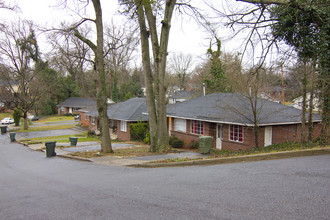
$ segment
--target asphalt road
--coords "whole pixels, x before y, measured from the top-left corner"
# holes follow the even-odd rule
[[[330,213],[330,156],[321,156],[221,165],[167,168],[149,169],[105,166],[86,162],[64,159],[58,157],[46,158],[44,153],[33,151],[21,145],[9,142],[9,137],[5,135],[0,136],[0,219],[31,219],[35,220],[60,219],[188,219],[329,219]]]

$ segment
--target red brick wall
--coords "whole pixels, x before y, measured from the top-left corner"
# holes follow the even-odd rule
[[[84,126],[90,126],[90,123],[89,118],[87,115],[85,120],[85,113],[84,112],[80,112],[80,117],[81,125]]]
[[[130,130],[129,126],[130,124],[131,123],[127,122],[127,126],[126,130],[127,130],[126,132],[122,131],[121,130],[121,121],[117,121],[117,138],[120,140],[126,141],[130,141]]]
[[[61,111],[61,107],[59,107],[58,110],[58,114],[61,115],[69,114],[69,107],[64,107],[64,111]],[[79,109],[78,111],[73,111],[73,109],[71,114],[80,114],[80,113]]]
[[[253,127],[243,127],[243,142],[230,141],[229,130],[230,125],[226,124],[223,124],[223,131],[222,150],[236,150],[252,148],[256,147],[255,142],[255,136]],[[288,141],[300,141],[301,125],[278,125],[276,126],[272,126],[272,144],[281,143]],[[186,133],[177,131],[174,131],[175,119],[176,118],[172,118],[171,135],[173,135],[184,142],[184,148],[189,148],[193,142],[198,142],[198,138],[200,135],[191,134],[190,128],[191,121],[186,119]],[[216,149],[216,123],[204,122],[204,136],[213,136],[212,147]],[[263,147],[264,143],[265,127],[259,127],[258,143],[259,147]],[[314,138],[320,135],[321,128],[321,124],[315,123],[314,128]]]
[[[61,111],[61,107],[59,107],[58,110],[58,114],[60,115],[64,115],[68,113],[69,113],[69,108],[68,107],[64,107],[64,109],[65,110]]]
[[[88,126],[89,130],[94,131],[98,129],[99,128],[99,124],[98,124],[99,122],[97,117],[95,117],[95,124],[92,124],[91,122],[92,117],[91,116],[87,116],[85,119],[85,114],[84,112],[80,112],[80,118],[82,127],[83,126]]]
[[[301,139],[301,130],[302,128],[300,124],[295,124],[293,125],[282,125],[272,126],[272,144],[282,143],[288,141],[300,141]],[[321,123],[314,123],[314,131],[313,135],[314,139],[321,135]],[[308,129],[306,125],[306,129],[305,133],[307,138]]]

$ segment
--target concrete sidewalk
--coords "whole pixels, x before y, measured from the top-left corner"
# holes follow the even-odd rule
[[[96,163],[111,166],[123,166],[147,168],[166,167],[188,166],[197,165],[211,165],[231,163],[235,163],[255,161],[280,159],[305,156],[326,155],[330,154],[330,146],[314,149],[308,149],[292,151],[269,153],[234,157],[224,158],[208,158],[208,155],[201,154],[201,153],[183,150],[176,153],[172,153],[149,156],[127,158],[116,156],[106,156],[90,158],[84,158],[68,155],[74,152],[89,151],[98,150],[102,148],[98,142],[78,142],[78,146],[74,147],[59,148],[55,148],[56,156],[72,159]],[[114,143],[112,144],[115,149],[128,148],[141,145],[137,145],[126,143]],[[160,163],[157,161],[168,159],[185,159],[185,157],[192,160],[179,162]],[[45,151],[45,144],[36,144],[27,146],[34,150]],[[57,143],[61,146],[69,146],[69,143]]]
[[[185,158],[192,159],[198,159],[207,158],[208,156],[196,152],[186,151],[178,151],[178,153],[172,153],[149,156],[127,158],[115,156],[106,156],[90,158],[83,158],[69,155],[75,152],[92,151],[101,150],[101,145],[97,142],[78,142],[78,146],[74,146],[70,147],[70,143],[57,143],[57,146],[69,146],[64,148],[55,148],[55,153],[56,151],[57,156],[84,161],[93,162],[99,164],[114,166],[131,166],[135,165],[136,166],[140,165],[154,161],[169,159],[174,159],[176,158],[181,159]],[[146,145],[136,145],[129,143],[112,143],[112,147],[115,149],[121,149],[135,147],[142,147]],[[36,144],[32,145],[27,146],[34,150],[45,151],[45,144]]]

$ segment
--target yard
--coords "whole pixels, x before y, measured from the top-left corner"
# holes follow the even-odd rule
[[[0,120],[2,120],[4,118],[8,117],[12,118],[12,113],[0,113]]]

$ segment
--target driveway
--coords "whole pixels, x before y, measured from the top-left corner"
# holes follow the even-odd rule
[[[70,147],[61,149],[64,151],[73,152],[93,151],[100,150],[101,150],[101,146],[100,143],[96,142],[85,142],[79,143],[79,138],[78,140],[78,144],[81,145],[89,145],[87,146]],[[111,144],[113,149],[123,148],[132,147],[142,147],[142,145],[138,145],[123,143],[113,143]],[[63,146],[63,144],[61,143],[57,144]],[[66,144],[69,145],[69,144],[70,143]]]

